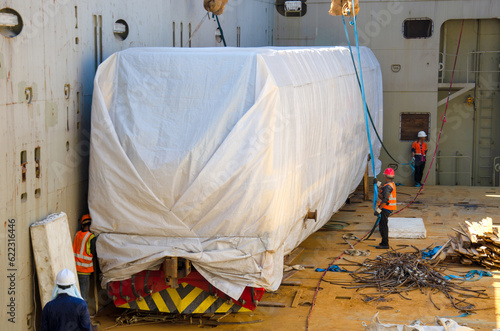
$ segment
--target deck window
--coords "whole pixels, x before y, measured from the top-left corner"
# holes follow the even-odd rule
[[[425,131],[428,136],[426,140],[429,140],[430,121],[430,113],[401,113],[400,118],[400,141],[416,141],[417,137],[419,131]]]
[[[409,39],[415,39],[430,38],[433,33],[433,21],[428,18],[416,18],[414,19],[406,19],[403,24],[403,32],[404,38]]]

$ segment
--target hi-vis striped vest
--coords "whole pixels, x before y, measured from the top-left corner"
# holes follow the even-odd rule
[[[92,234],[90,231],[85,232],[79,231],[75,234],[75,239],[73,244],[73,248],[75,259],[77,272],[86,273],[91,273],[94,271],[93,266],[93,258],[92,254],[88,255],[86,251],[86,245],[89,238]]]
[[[396,190],[396,185],[392,182],[388,183],[387,182],[384,186],[388,185],[392,187],[392,191],[389,198],[389,203],[388,201],[387,205],[383,208],[391,211],[396,211],[397,209]]]

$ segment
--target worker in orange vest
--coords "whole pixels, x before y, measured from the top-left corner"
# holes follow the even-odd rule
[[[84,300],[88,303],[88,294],[91,274],[94,270],[93,261],[93,252],[95,252],[95,235],[90,231],[91,219],[90,214],[84,214],[81,219],[81,230],[76,233],[73,245],[73,250],[76,264],[76,268],[78,276],[78,280],[80,285],[80,291]]]
[[[422,186],[421,180],[422,180],[426,159],[427,145],[425,141],[427,136],[423,130],[418,133],[418,140],[412,143],[412,159],[415,163],[414,180],[415,178],[415,186],[418,187]]]
[[[378,249],[389,249],[389,240],[388,236],[389,232],[388,225],[388,219],[389,215],[397,209],[396,190],[396,186],[393,181],[394,181],[395,173],[392,168],[388,168],[384,171],[384,175],[386,182],[379,191],[379,195],[378,197],[380,202],[377,208],[374,213],[374,215],[380,218],[379,224],[379,228],[381,235],[382,239],[379,245],[374,247]]]

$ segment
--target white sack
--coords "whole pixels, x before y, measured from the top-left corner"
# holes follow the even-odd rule
[[[63,269],[69,269],[77,276],[76,265],[73,250],[72,239],[69,228],[67,216],[64,212],[57,214],[52,214],[43,220],[33,223],[30,227],[31,238],[39,288],[41,303],[43,308],[47,302],[51,301],[52,297],[52,293],[57,275]]]
[[[104,277],[102,283],[130,278],[132,274],[157,267],[166,255],[187,258],[210,283],[234,298],[238,298],[246,285],[276,290],[282,278],[283,257],[329,220],[363,178],[369,151],[361,97],[348,49],[341,47],[317,48],[134,48],[114,54],[100,66],[96,75],[93,99],[89,191],[89,206],[93,221],[92,229],[98,234],[97,251]],[[378,130],[382,133],[382,82],[379,64],[370,49],[361,48],[363,71],[368,103]],[[318,222],[303,219],[308,210],[318,210]],[[380,146],[372,129],[375,157],[378,161]]]
[[[459,325],[457,322],[451,319],[445,318],[435,317],[435,326],[428,326],[424,325],[419,321],[412,322],[410,325],[392,324],[385,324],[381,323],[378,316],[379,312],[378,312],[372,317],[372,321],[370,325],[366,325],[363,321],[363,326],[365,326],[365,331],[474,331],[474,329]]]

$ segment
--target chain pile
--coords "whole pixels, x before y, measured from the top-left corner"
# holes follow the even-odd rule
[[[461,285],[456,281],[446,279],[443,273],[444,269],[437,266],[440,261],[431,261],[422,259],[420,250],[412,245],[416,252],[400,252],[392,250],[378,256],[374,259],[367,259],[362,263],[353,262],[360,266],[349,275],[354,279],[350,282],[334,281],[328,281],[336,285],[340,285],[348,289],[376,288],[377,293],[363,293],[366,302],[383,299],[392,294],[396,294],[407,300],[412,300],[406,296],[410,291],[419,290],[423,295],[428,295],[431,302],[439,311],[441,309],[433,302],[432,295],[442,293],[449,299],[453,307],[461,311],[467,312],[478,310],[474,304],[467,302],[468,298],[478,298],[487,299],[488,297],[484,290],[474,290]]]

